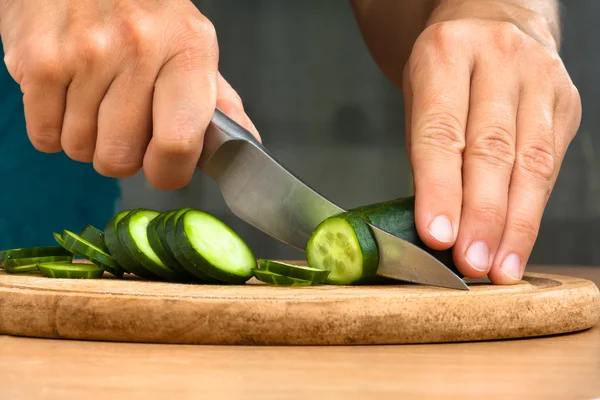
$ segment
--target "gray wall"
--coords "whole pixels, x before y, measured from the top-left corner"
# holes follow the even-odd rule
[[[215,24],[219,38],[221,53],[221,72],[239,92],[266,145],[276,157],[303,179],[344,208],[411,194],[412,182],[404,144],[404,117],[402,96],[382,75],[369,55],[355,23],[347,0],[219,0],[196,1],[199,7]],[[599,146],[597,131],[600,124],[598,94],[600,86],[595,80],[600,64],[600,55],[595,38],[600,37],[600,25],[596,21],[600,13],[600,0],[570,0],[563,3],[564,36],[563,55],[568,68],[582,95],[584,112],[582,126],[565,159],[561,174],[546,211],[541,232],[531,262],[544,263],[600,264],[598,221],[600,213],[600,170],[596,164],[595,146]],[[232,224],[251,245],[259,257],[297,257],[301,254],[265,236],[234,217],[225,206],[215,185],[199,172],[189,187],[176,192],[163,192],[152,189],[141,175],[122,181],[123,195],[122,207],[149,207],[161,210],[184,206],[204,208]]]

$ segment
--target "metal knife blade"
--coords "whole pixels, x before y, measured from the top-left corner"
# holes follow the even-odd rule
[[[203,151],[198,166],[217,183],[228,206],[234,214],[254,227],[287,244],[304,251],[310,235],[321,221],[335,214],[345,211],[318,193],[274,159],[262,145],[247,131],[217,109],[206,132]],[[425,251],[412,244],[371,225],[374,234],[379,247],[380,259],[378,275],[410,282],[456,289],[469,290],[467,284],[445,265]]]

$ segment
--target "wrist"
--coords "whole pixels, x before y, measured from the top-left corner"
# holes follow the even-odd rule
[[[465,19],[476,19],[511,23],[526,34],[532,37],[543,45],[557,52],[560,44],[560,31],[557,7],[553,0],[530,1],[518,0],[434,0],[435,6],[427,22],[427,26],[440,22]]]

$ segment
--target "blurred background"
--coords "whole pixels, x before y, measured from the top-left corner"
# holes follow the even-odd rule
[[[282,163],[324,195],[344,208],[412,194],[412,181],[404,143],[404,115],[402,95],[382,74],[370,56],[360,34],[347,0],[205,0],[194,2],[216,27],[221,51],[220,71],[242,97],[247,111],[263,137],[263,142]],[[0,248],[52,243],[51,232],[67,228],[80,230],[81,220],[103,227],[117,209],[142,207],[164,210],[186,206],[206,209],[231,224],[252,247],[258,257],[294,258],[304,255],[270,238],[237,219],[226,207],[215,184],[199,172],[188,187],[174,192],[158,191],[149,185],[142,174],[118,182],[95,175],[89,166],[72,162],[62,155],[39,155],[27,141],[20,100],[1,95],[18,89],[4,70],[0,69],[0,171],[3,181],[0,198]],[[600,60],[595,38],[600,37],[600,2],[595,0],[563,1],[563,39],[562,54],[567,67],[582,96],[584,113],[580,131],[570,148],[546,211],[531,263],[600,265],[600,178],[595,149],[600,143],[599,84],[597,76]],[[48,179],[49,173],[61,176],[60,182]]]

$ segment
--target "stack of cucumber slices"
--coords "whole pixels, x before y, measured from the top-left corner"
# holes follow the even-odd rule
[[[103,231],[88,224],[78,233],[67,230],[53,234],[57,246],[36,247],[7,250],[0,253],[0,267],[10,274],[23,273],[40,273],[48,278],[97,279],[103,277],[106,272],[119,279],[128,273],[147,280],[167,282],[209,284],[243,284],[253,277],[265,283],[282,286],[306,286],[324,282],[329,271],[268,260],[257,260],[249,247],[240,236],[222,221],[207,212],[191,207],[163,212],[146,209],[127,210],[120,212],[109,221]]]

